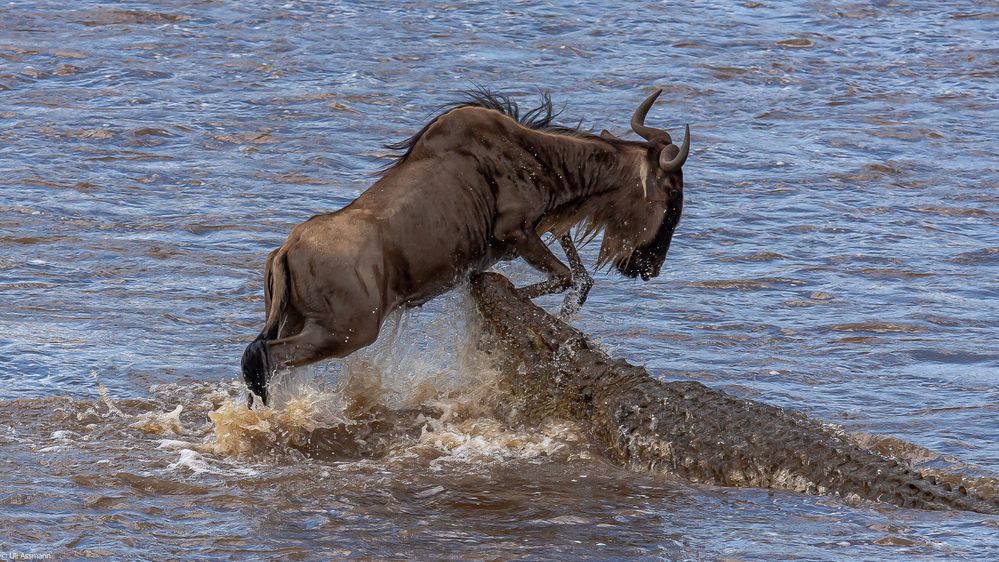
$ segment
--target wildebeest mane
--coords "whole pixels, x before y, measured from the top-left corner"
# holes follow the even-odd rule
[[[506,94],[492,91],[482,86],[477,86],[459,93],[460,99],[438,107],[433,117],[417,133],[406,139],[395,143],[383,145],[387,149],[402,152],[384,167],[381,172],[386,172],[405,161],[412,151],[414,147],[430,127],[434,125],[442,116],[453,110],[464,107],[478,107],[495,110],[515,120],[523,126],[531,129],[560,134],[590,136],[590,134],[580,131],[581,122],[573,127],[559,125],[554,122],[565,108],[555,110],[550,94],[543,90],[539,90],[540,104],[522,114],[519,105]]]

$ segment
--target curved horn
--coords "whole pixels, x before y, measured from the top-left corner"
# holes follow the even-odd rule
[[[686,125],[684,139],[678,154],[673,158],[668,160],[664,158],[666,155],[666,149],[660,152],[659,164],[661,169],[666,172],[674,172],[680,170],[689,155],[690,141],[690,132],[689,125]]]
[[[672,142],[668,133],[662,130],[650,127],[644,125],[644,121],[648,112],[657,99],[661,94],[663,90],[660,88],[655,91],[639,105],[632,117],[631,124],[633,131],[648,141],[657,140],[664,138],[667,144]]]

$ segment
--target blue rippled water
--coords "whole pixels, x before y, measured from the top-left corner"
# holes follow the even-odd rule
[[[381,145],[406,138],[457,91],[479,84],[514,93],[528,105],[539,87],[551,92],[567,123],[626,135],[629,115],[653,86],[666,91],[648,122],[675,130],[690,122],[694,148],[685,167],[685,213],[661,278],[644,284],[602,273],[577,323],[614,354],[645,365],[664,379],[695,379],[748,398],[797,409],[856,431],[898,437],[987,474],[999,473],[999,127],[999,6],[996,2],[490,3],[36,2],[6,2],[0,9],[0,355],[9,458],[0,542],[7,551],[47,544],[67,555],[176,555],[180,544],[200,555],[226,557],[248,552],[305,557],[370,556],[386,558],[448,553],[453,557],[542,558],[993,558],[999,554],[994,517],[847,508],[834,502],[749,490],[707,491],[630,475],[600,464],[494,464],[477,480],[463,480],[463,467],[425,477],[413,466],[385,486],[401,505],[375,509],[380,471],[349,473],[363,482],[334,492],[308,482],[309,469],[280,468],[308,502],[263,494],[279,508],[258,507],[251,501],[270,480],[238,485],[239,473],[169,472],[176,455],[151,448],[87,451],[49,462],[38,456],[60,424],[47,417],[52,409],[84,410],[102,382],[112,397],[150,410],[154,384],[180,390],[235,379],[241,350],[262,325],[262,262],[293,226],[312,215],[342,207],[367,187],[388,154]],[[142,537],[216,485],[239,488],[238,498],[205,506],[206,518],[177,524],[142,546]],[[165,481],[183,480],[189,488],[160,490],[119,475],[142,473],[147,460]],[[405,494],[453,482],[456,496],[439,504]],[[110,454],[109,482],[69,467],[100,460]],[[83,503],[62,504],[47,493],[54,481]],[[597,471],[593,488],[568,481],[582,471]],[[93,515],[93,524],[70,523],[66,510]],[[20,442],[11,437],[20,425],[42,428]],[[261,526],[229,525],[234,519],[271,521]],[[413,532],[410,515],[437,535]],[[526,280],[530,272],[515,266],[507,271]],[[545,496],[558,511],[542,514]],[[582,252],[592,264],[596,246]]]

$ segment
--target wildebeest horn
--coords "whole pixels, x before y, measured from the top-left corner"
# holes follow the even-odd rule
[[[660,153],[659,164],[661,169],[666,172],[674,172],[680,170],[688,156],[690,144],[690,132],[689,125],[685,125],[685,134],[683,142],[677,155],[671,159],[666,159],[666,151],[664,148]]]
[[[619,140],[619,138],[608,131],[608,130],[604,129],[600,132],[599,136],[602,138],[606,139]]]
[[[643,125],[648,112],[663,90],[658,89],[642,102],[633,115],[631,122],[631,126],[633,131],[648,141],[659,140],[663,140],[669,145],[672,141],[670,135],[665,131]]]

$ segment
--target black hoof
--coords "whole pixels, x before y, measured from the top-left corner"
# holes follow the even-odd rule
[[[250,391],[260,397],[264,405],[268,403],[267,383],[271,373],[265,342],[258,338],[248,346],[244,352],[242,359],[242,371],[245,382]]]

